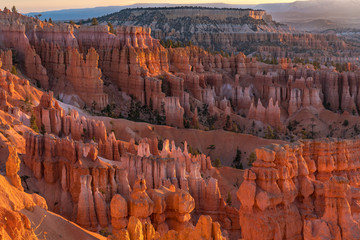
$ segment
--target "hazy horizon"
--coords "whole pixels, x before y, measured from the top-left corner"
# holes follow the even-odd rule
[[[19,12],[23,13],[48,11],[57,10],[67,9],[88,8],[108,6],[117,6],[137,4],[145,3],[143,4],[153,3],[164,4],[168,3],[175,4],[198,4],[215,3],[236,4],[253,5],[267,3],[286,3],[295,2],[295,0],[230,0],[225,0],[221,1],[217,0],[207,0],[187,1],[189,0],[181,1],[148,0],[136,1],[127,1],[125,4],[115,0],[97,1],[80,0],[76,1],[70,0],[65,0],[59,1],[55,3],[51,1],[45,0],[36,0],[32,1],[26,0],[5,0],[0,7],[2,10],[5,6],[9,8],[15,5]]]

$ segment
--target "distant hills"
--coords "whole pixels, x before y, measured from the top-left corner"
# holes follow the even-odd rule
[[[331,20],[325,19],[315,19],[313,20],[294,21],[284,22],[288,25],[294,28],[299,31],[307,31],[316,32],[320,33],[330,29],[337,29],[342,27],[341,25]]]
[[[134,8],[161,7],[187,6],[215,7],[218,8],[253,8],[257,5],[239,5],[219,3],[213,3],[209,4],[137,4],[121,6],[111,6],[90,8],[74,9],[68,9],[52,11],[38,12],[31,12],[24,15],[33,16],[41,14],[40,20],[42,20],[51,18],[58,21],[63,20],[75,20],[86,19],[95,17],[99,17],[120,11],[124,9],[130,8]]]
[[[355,18],[359,18],[360,0],[312,0],[308,1],[297,1],[292,3],[272,4],[262,4],[255,6],[263,9],[270,13],[279,20],[284,19],[301,19],[308,18],[315,19],[313,18],[334,19]]]
[[[297,1],[292,3],[272,4],[262,4],[255,6],[265,10],[272,15],[275,20],[288,23],[289,25],[296,26],[301,29],[313,29],[319,26],[322,30],[325,28],[331,29],[332,28],[360,28],[360,14],[359,16],[360,8],[360,0],[312,0],[308,1]]]
[[[52,20],[75,20],[86,19],[105,15],[111,13],[119,11],[128,7],[130,6],[109,6],[107,7],[83,8],[81,9],[68,9],[52,11],[38,12],[31,12],[24,15],[31,16],[35,16],[41,14],[40,20],[41,19],[42,20],[52,18]]]
[[[87,19],[95,17],[99,17],[120,11],[124,9],[131,8],[165,7],[184,6],[216,7],[217,8],[246,8],[261,9],[266,11],[273,16],[274,20],[285,23],[295,27],[300,30],[313,31],[321,31],[329,29],[355,28],[360,29],[360,0],[310,0],[308,1],[298,1],[291,3],[281,3],[252,5],[230,4],[219,3],[199,4],[137,4],[122,6],[112,6],[89,8],[56,10],[58,11],[34,12],[26,14],[30,16],[41,15],[40,20],[49,19],[50,17],[54,20],[74,20]]]

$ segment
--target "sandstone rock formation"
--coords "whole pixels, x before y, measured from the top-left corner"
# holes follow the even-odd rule
[[[101,75],[100,71],[97,67],[97,53],[93,50],[89,50],[85,61],[76,48],[78,45],[72,33],[73,29],[66,25],[54,25],[42,22],[33,18],[26,17],[16,13],[9,13],[1,12],[0,19],[2,23],[1,33],[2,33],[0,48],[11,48],[16,52],[16,56],[25,68],[25,72],[27,76],[38,81],[42,87],[46,88],[50,87],[59,90],[59,84],[63,89],[67,83],[72,85],[73,90],[64,94],[77,94],[86,105],[91,106],[94,101],[99,109],[104,108],[108,103],[107,95],[103,93]],[[5,69],[10,68],[10,62],[3,52],[4,59],[6,60]],[[8,57],[10,53],[6,53]]]
[[[20,160],[17,154],[15,147],[11,146],[9,146],[9,155],[8,159],[6,163],[6,175],[12,185],[21,191],[23,191],[23,188],[21,184],[21,180],[18,174],[17,173],[20,169]]]
[[[253,163],[253,167],[245,171],[244,180],[238,191],[237,196],[241,202],[240,213],[240,223],[244,239],[355,239],[360,237],[357,216],[357,210],[353,207],[358,198],[357,169],[356,164],[358,160],[357,151],[359,144],[358,140],[324,140],[322,141],[308,141],[291,145],[273,145],[269,147],[256,150],[257,160]],[[261,232],[257,231],[261,227]]]
[[[99,78],[101,78],[101,71],[97,68],[98,62],[98,55],[94,49],[90,48],[87,54],[85,59],[78,53],[77,49],[73,49],[66,53],[67,57],[66,63],[66,79],[71,83],[74,88],[74,90],[84,101],[87,106],[91,106],[95,103],[97,109],[103,109],[108,103],[108,96],[103,93],[103,81]]]
[[[68,116],[54,98],[52,92],[45,93],[40,97],[35,89],[26,81],[1,70],[1,90],[3,94],[0,117],[17,125],[29,118],[26,114],[16,109],[24,102],[39,102],[38,106],[29,109],[35,120],[34,124],[38,125],[43,135],[38,135],[24,125],[28,132],[18,137],[14,135],[8,138],[25,138],[28,143],[25,152],[24,161],[26,166],[31,169],[36,179],[37,189],[41,192],[52,210],[88,229],[108,228],[111,223],[113,228],[125,231],[132,236],[136,233],[135,229],[138,224],[131,215],[140,217],[140,225],[146,226],[143,233],[147,236],[155,236],[166,235],[170,229],[177,229],[182,232],[184,225],[187,229],[182,235],[193,229],[190,213],[195,209],[195,202],[188,191],[186,168],[194,174],[200,176],[196,171],[207,171],[212,168],[209,160],[204,156],[195,157],[175,146],[174,142],[167,141],[162,154],[165,158],[161,158],[157,140],[142,139],[139,145],[133,143],[124,143],[115,139],[114,132],[107,136],[104,123],[79,117],[77,111],[71,111]],[[24,215],[1,209],[6,216],[1,234],[7,239],[14,239],[18,236],[28,239],[36,238],[32,231],[33,227]],[[20,178],[17,174],[19,167],[19,159],[14,148],[10,148],[10,152],[6,168],[7,179],[14,185],[22,190]],[[138,176],[146,175],[137,166],[142,161],[144,166],[152,167],[155,162],[160,163],[156,168],[159,172],[154,176],[148,174],[149,185],[143,180],[139,180]],[[222,235],[219,225],[210,220],[211,234],[218,237]],[[121,205],[125,204],[126,208],[122,210],[111,210],[112,205],[119,206],[119,200]],[[36,204],[46,207],[43,200],[37,198],[35,194]],[[157,197],[150,194],[150,191],[159,191],[158,197],[163,200],[156,201]],[[97,144],[103,146],[98,157]],[[33,186],[27,181],[26,187],[29,191]],[[31,218],[37,216],[37,213],[29,213]],[[0,190],[0,201],[5,196]],[[137,173],[133,174],[128,169],[134,169]],[[11,191],[10,196],[20,195]],[[5,125],[1,122],[1,134]],[[16,226],[11,225],[12,220],[16,221]],[[55,228],[48,230],[52,233],[56,232]],[[49,222],[45,219],[44,223],[49,227]],[[152,189],[144,190],[152,184]],[[26,207],[30,209],[36,205],[30,205]],[[137,161],[136,165],[131,164],[133,160]],[[181,163],[177,163],[176,159],[181,159]],[[110,160],[103,158],[106,154]],[[155,190],[154,183],[159,187]],[[61,225],[64,220],[58,220]],[[118,146],[117,151],[113,146]],[[121,199],[116,201],[116,196]],[[9,131],[14,127],[8,127]],[[12,226],[13,231],[8,230]],[[153,171],[149,168],[148,173]],[[11,221],[5,220],[10,217]]]
[[[172,125],[180,127],[183,127],[183,120],[184,110],[181,106],[178,98],[174,97],[165,98],[165,105],[166,121],[167,125]]]
[[[0,57],[4,59],[4,68],[11,68],[10,55],[15,53],[27,76],[40,82],[42,87],[53,90],[56,97],[66,102],[98,111],[112,104],[123,105],[114,87],[155,111],[160,115],[166,117],[165,124],[180,127],[184,126],[184,116],[190,120],[195,113],[195,109],[207,104],[209,115],[220,122],[223,115],[241,114],[248,121],[242,122],[240,118],[231,118],[244,129],[255,119],[266,125],[277,127],[285,123],[304,109],[311,111],[313,115],[319,116],[325,108],[335,111],[347,111],[357,116],[359,107],[358,86],[358,71],[356,66],[349,65],[348,72],[339,73],[332,67],[321,66],[319,70],[310,64],[294,63],[277,55],[278,64],[266,64],[243,54],[231,55],[211,53],[194,46],[179,48],[164,48],[159,41],[151,37],[151,29],[143,27],[117,26],[115,33],[110,33],[108,26],[101,25],[93,26],[73,26],[66,24],[50,24],[14,13],[2,12],[0,18],[3,23],[0,48],[6,49],[10,48],[15,51],[3,50]],[[341,50],[347,49],[336,36],[289,33],[254,32],[254,33],[235,33],[227,36],[238,40],[228,41],[233,45],[238,41],[278,41],[285,42],[290,46],[297,46],[313,48],[328,48],[332,45]],[[257,22],[260,18],[264,21],[269,21],[262,11],[254,15],[252,11],[238,11]],[[207,42],[227,41],[225,37],[220,37],[218,36],[209,36],[200,40]],[[267,52],[278,51],[276,47],[265,47],[260,51]],[[214,14],[215,19],[222,19],[223,14]],[[185,11],[203,11],[190,8]],[[20,37],[15,39],[14,33],[18,33]],[[165,13],[171,15],[175,9]],[[217,13],[222,10],[212,9]]]
[[[46,71],[46,69],[42,66],[40,57],[36,53],[33,47],[30,45],[29,40],[25,33],[26,29],[26,25],[33,21],[21,15],[16,13],[9,12],[3,11],[5,12],[1,12],[0,21],[2,22],[2,26],[0,30],[1,34],[0,42],[1,42],[0,48],[11,48],[16,49],[18,59],[23,64],[26,73],[29,77],[39,81],[43,87],[48,87],[48,77]],[[16,20],[21,18],[22,24],[13,24]]]
[[[34,232],[33,227],[28,217],[20,211],[26,209],[31,210],[38,206],[42,207],[46,209],[46,204],[44,199],[39,196],[35,194],[32,195],[24,193],[23,191],[16,188],[9,183],[4,176],[0,175],[0,198],[1,202],[0,213],[0,236],[4,239],[38,239]]]
[[[87,139],[93,139],[97,141],[100,139],[104,142],[107,138],[106,134],[106,130],[103,122],[91,120],[87,120],[87,119],[83,117],[79,117],[79,113],[75,111],[71,111],[67,113],[60,107],[58,103],[53,97],[53,92],[43,94],[40,100],[40,104],[35,107],[33,111],[39,128],[43,128],[44,132],[48,133],[52,133],[56,135],[68,136],[70,135],[74,140]]]
[[[21,186],[20,178],[17,174],[20,162],[14,147],[10,145],[4,145],[10,148],[10,153],[7,168],[7,175],[6,177],[0,174],[0,235],[2,239],[10,240],[11,239],[40,239],[48,234],[50,236],[57,238],[65,237],[68,239],[73,239],[79,237],[86,239],[102,239],[101,236],[94,233],[90,234],[76,225],[53,213],[47,210],[47,205],[45,199],[36,194],[29,194],[24,192]],[[14,186],[15,181],[20,184],[21,189]],[[28,188],[27,184],[24,185]],[[12,144],[8,142],[7,144]]]
[[[12,51],[10,50],[4,50],[6,51],[0,50],[0,57],[2,64],[1,69],[2,67],[5,71],[6,70],[10,71],[12,68],[13,62],[12,55]]]
[[[81,175],[80,178],[81,189],[80,191],[78,203],[77,218],[77,223],[81,226],[90,229],[90,228],[95,230],[97,226],[97,222],[95,209],[94,198],[91,188],[92,175]]]
[[[138,145],[133,142],[125,143],[116,139],[112,132],[108,137],[103,124],[82,117],[80,122],[77,116],[77,112],[73,111],[71,116],[63,116],[63,110],[52,97],[51,92],[42,96],[40,103],[33,111],[46,130],[53,134],[36,135],[29,132],[25,134],[26,144],[26,153],[24,160],[27,167],[31,169],[34,175],[40,182],[44,181],[45,189],[52,189],[40,193],[47,199],[50,208],[77,222],[80,226],[90,229],[96,229],[98,224],[103,227],[111,222],[114,228],[120,231],[130,224],[129,217],[133,216],[140,220],[142,224],[151,223],[159,233],[164,234],[170,229],[178,231],[191,226],[190,219],[190,213],[194,210],[196,215],[209,214],[213,220],[218,221],[226,228],[235,231],[239,231],[238,220],[237,216],[231,216],[231,220],[223,215],[232,207],[227,206],[221,196],[216,179],[212,178],[208,180],[203,179],[200,172],[206,172],[212,169],[210,159],[204,155],[193,156],[187,152],[186,147],[183,151],[172,142],[166,140],[160,153],[157,140],[142,139]],[[77,134],[79,129],[88,129],[81,131],[82,135]],[[91,140],[90,144],[82,142]],[[205,199],[211,202],[205,203]]]
[[[147,223],[143,224],[140,220],[132,216],[130,218],[129,223],[126,230],[125,229],[116,232],[112,235],[110,239],[165,239],[171,239],[175,240],[186,239],[211,239],[222,240],[227,238],[222,236],[218,223],[212,221],[209,216],[201,216],[196,226],[188,227],[183,230],[178,232],[174,230],[171,230],[160,236],[158,232],[154,230],[152,224]]]
[[[280,109],[277,101],[274,105],[272,97],[271,99],[270,97],[268,108],[264,108],[259,98],[256,108],[253,103],[251,105],[248,114],[248,118],[258,120],[265,123],[268,123],[273,126],[279,126],[281,125],[280,116]]]
[[[127,217],[128,215],[127,201],[119,194],[117,194],[113,196],[113,197],[110,204],[111,216],[111,223],[113,227],[113,228],[121,230],[122,229],[126,228],[128,221]]]

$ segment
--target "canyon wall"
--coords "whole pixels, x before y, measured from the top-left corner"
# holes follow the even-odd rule
[[[80,97],[80,103],[91,106],[94,101],[99,109],[104,108],[108,102],[107,96],[103,92],[103,83],[101,79],[101,72],[97,67],[97,63],[98,57],[95,51],[89,51],[85,59],[78,53],[76,49],[65,49],[77,47],[77,43],[72,34],[72,28],[67,25],[54,25],[42,22],[34,18],[26,17],[19,14],[6,11],[1,11],[0,18],[2,25],[0,29],[1,35],[0,44],[0,48],[11,49],[15,59],[22,65],[25,74],[32,79],[38,81],[38,85],[46,89],[53,88],[57,90],[60,88],[71,90],[67,94],[74,94]],[[9,66],[8,60],[5,68]],[[69,83],[72,87],[68,87]]]
[[[169,7],[167,8],[127,9],[97,18],[100,23],[105,23],[110,22],[115,25],[126,25],[131,26],[135,25],[149,27],[152,29],[152,36],[163,41],[170,40],[174,42],[191,43],[213,51],[224,51],[229,53],[242,51],[249,54],[257,50],[258,47],[265,47],[271,48],[277,45],[283,52],[290,53],[299,48],[306,50],[321,50],[326,51],[331,47],[338,50],[344,50],[348,46],[334,34],[314,34],[299,32],[284,24],[278,23],[272,20],[272,16],[261,10],[225,8],[187,7]],[[204,22],[206,22],[206,26],[204,29]],[[274,54],[272,56],[281,57]]]
[[[38,81],[41,87],[53,90],[56,97],[66,102],[93,110],[101,110],[111,105],[125,104],[119,100],[119,94],[116,88],[165,117],[166,124],[182,128],[184,124],[184,116],[189,119],[195,115],[195,109],[207,104],[210,115],[219,116],[240,115],[248,120],[254,120],[275,127],[280,126],[303,109],[308,109],[318,116],[325,108],[336,112],[345,111],[357,116],[359,109],[359,71],[356,66],[351,66],[350,71],[340,73],[332,67],[321,66],[319,70],[309,64],[293,63],[288,59],[279,59],[279,64],[265,64],[241,53],[229,56],[207,52],[198,47],[192,46],[181,48],[164,48],[159,41],[151,37],[151,29],[144,27],[119,26],[111,33],[108,26],[100,25],[94,26],[44,23],[36,19],[5,11],[0,12],[0,20],[4,23],[1,28],[0,48],[4,49],[0,54],[3,59],[3,68],[9,69],[12,65],[11,57],[20,62],[14,64],[30,78]],[[328,48],[334,44],[342,46],[337,38],[330,35],[321,35],[317,36],[292,33],[292,38],[284,33],[272,33],[282,37],[269,37],[269,41],[284,41],[293,44],[309,44],[311,48]],[[271,33],[253,33],[255,42],[264,35]]]
[[[5,146],[9,150],[9,155],[6,161],[6,174],[4,175],[0,174],[0,199],[1,203],[0,210],[0,234],[3,239],[39,239],[36,235],[30,219],[26,216],[25,212],[34,212],[34,208],[40,208],[46,213],[47,207],[45,200],[37,194],[26,194],[23,190],[18,172],[20,168],[20,161],[16,149],[10,145]]]

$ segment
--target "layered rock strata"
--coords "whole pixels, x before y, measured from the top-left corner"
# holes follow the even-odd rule
[[[151,29],[142,27],[119,26],[114,33],[110,33],[108,26],[73,26],[65,24],[50,24],[14,13],[0,12],[0,19],[3,23],[0,47],[12,50],[15,59],[19,59],[28,77],[39,81],[42,87],[53,89],[56,96],[65,101],[94,109],[101,109],[119,97],[105,94],[104,79],[122,91],[166,117],[166,124],[183,128],[183,115],[192,118],[195,112],[194,103],[199,107],[206,103],[211,115],[226,115],[237,114],[277,127],[303,109],[307,109],[318,116],[325,107],[334,111],[346,111],[357,115],[359,110],[358,78],[359,72],[356,66],[349,65],[348,72],[339,73],[332,67],[320,66],[320,70],[309,64],[293,63],[287,59],[277,59],[278,64],[266,64],[247,57],[241,53],[229,56],[210,53],[194,46],[182,48],[163,48],[159,41],[151,37]],[[299,41],[316,47],[324,41],[331,41],[340,46],[337,39],[329,35],[314,36],[305,34],[295,35]],[[1,53],[5,68],[9,68],[11,64],[9,60],[10,53],[7,49]],[[288,37],[284,35],[280,37],[281,41]],[[289,37],[288,42],[297,43]],[[263,35],[255,33],[256,38]]]
[[[166,8],[128,9],[98,18],[100,22],[106,23],[111,22],[118,25],[140,25],[152,28],[152,36],[158,39],[177,41],[199,45],[205,49],[210,49],[214,51],[224,51],[229,53],[233,52],[244,51],[250,53],[258,47],[267,48],[261,50],[271,50],[275,52],[285,51],[294,48],[299,48],[309,50],[315,49],[327,50],[331,45],[334,49],[343,50],[348,46],[334,34],[314,34],[298,32],[286,25],[277,23],[272,20],[272,16],[261,10],[226,8],[184,7],[164,7]],[[282,47],[281,50],[275,51],[270,48],[274,48],[275,42]],[[203,22],[206,22],[206,27],[204,28]]]

